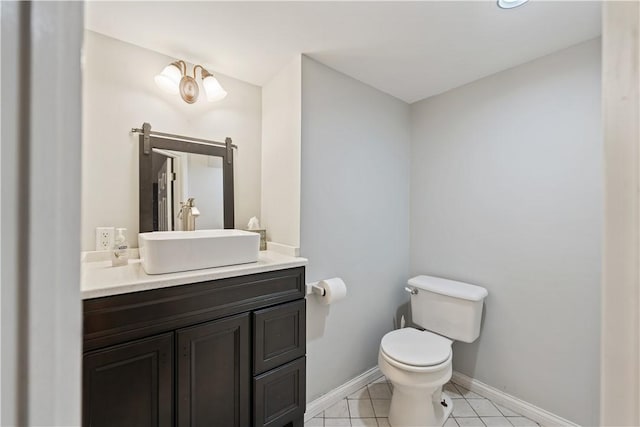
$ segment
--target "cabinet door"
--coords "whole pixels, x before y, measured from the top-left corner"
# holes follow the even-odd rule
[[[86,353],[83,358],[83,427],[96,427],[111,426],[168,427],[172,426],[173,352],[173,333],[161,335]]]
[[[254,312],[254,375],[257,375],[305,355],[306,349],[306,343],[305,338],[306,326],[305,299],[260,310]]]
[[[177,331],[178,355],[178,426],[183,427],[244,427],[250,425],[250,389],[251,385],[250,370],[250,333],[249,312],[241,315],[210,322]]]

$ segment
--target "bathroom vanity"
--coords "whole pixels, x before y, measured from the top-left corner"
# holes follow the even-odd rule
[[[305,260],[263,251],[257,263],[153,276],[145,275],[136,259],[126,267],[112,268],[105,262],[83,263],[83,418],[84,426],[249,426],[302,426],[305,409]]]

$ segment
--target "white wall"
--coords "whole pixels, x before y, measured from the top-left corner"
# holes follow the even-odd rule
[[[138,217],[138,137],[129,134],[131,127],[141,127],[143,122],[149,122],[154,130],[222,141],[228,136],[240,147],[235,153],[235,227],[244,228],[251,216],[260,215],[261,121],[261,88],[220,74],[215,74],[229,95],[222,101],[210,104],[202,100],[189,106],[178,97],[164,93],[155,85],[154,78],[167,64],[176,59],[86,30],[85,34],[83,86],[83,131],[82,250],[95,250],[95,226],[128,227],[130,244],[137,247]]]
[[[262,89],[262,176],[261,227],[266,228],[267,240],[297,248],[300,246],[300,172],[301,118],[301,56],[298,55],[272,78]]]
[[[348,287],[348,298],[329,307],[321,305],[311,296],[307,305],[307,401],[312,400],[376,365],[379,344],[382,336],[393,328],[393,320],[399,305],[406,301],[403,288],[407,278],[409,265],[408,209],[409,205],[409,106],[405,103],[303,56],[302,67],[302,166],[301,189],[301,256],[308,257],[307,282],[338,276],[344,279]]]
[[[600,41],[595,39],[411,105],[411,274],[431,274],[482,285],[489,290],[481,336],[474,344],[454,344],[454,369],[582,425],[598,425],[599,367],[599,332],[602,210],[602,137],[600,107]]]
[[[640,286],[639,265],[640,199],[638,191],[640,184],[640,166],[639,162],[640,142],[640,4],[636,2],[606,2],[603,7],[603,111],[605,198],[605,224],[603,253],[601,375],[601,411],[600,426],[640,426]]]

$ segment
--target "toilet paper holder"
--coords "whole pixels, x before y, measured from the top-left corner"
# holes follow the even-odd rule
[[[322,304],[328,305],[341,300],[347,296],[347,290],[346,285],[340,277],[334,277],[332,278],[324,279],[318,282],[310,283],[306,284],[306,291],[307,295],[312,294],[316,294],[317,296],[316,300]]]
[[[320,296],[325,296],[326,292],[322,287],[321,287],[317,285],[321,282],[320,281],[306,284],[306,291],[307,295],[312,294],[316,294]]]

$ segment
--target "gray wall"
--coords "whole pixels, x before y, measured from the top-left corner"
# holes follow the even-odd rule
[[[600,95],[600,41],[595,39],[412,105],[411,112],[411,272],[431,274],[483,285],[489,290],[481,336],[474,344],[454,344],[454,369],[582,425],[597,425],[599,400],[599,332],[602,208],[602,148]]]
[[[310,259],[307,269],[307,282],[338,276],[344,279],[348,287],[348,298],[329,307],[319,305],[313,296],[308,299],[307,400],[312,400],[376,365],[378,348],[381,337],[393,328],[393,320],[397,307],[406,300],[403,289],[409,269],[409,198],[409,105],[303,56],[302,73],[301,255]]]

